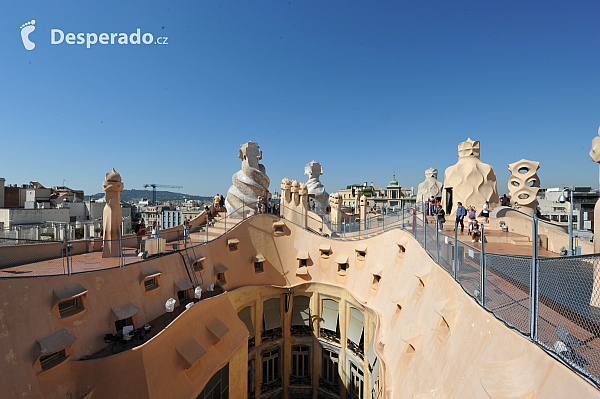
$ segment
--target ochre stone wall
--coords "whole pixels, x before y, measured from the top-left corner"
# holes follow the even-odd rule
[[[196,255],[206,257],[203,271],[196,274],[203,279],[202,288],[216,281],[215,264],[226,266],[224,288],[230,292],[198,303],[182,314],[157,336],[138,348],[97,360],[78,360],[105,346],[101,335],[116,332],[111,324],[111,306],[128,301],[140,308],[133,321],[138,327],[162,314],[166,299],[176,296],[175,282],[188,276],[178,253],[124,267],[70,276],[0,279],[0,353],[5,361],[0,374],[0,385],[7,397],[63,398],[70,392],[77,398],[93,390],[93,397],[192,398],[200,392],[213,373],[229,360],[230,366],[230,397],[245,398],[248,332],[235,313],[247,303],[258,302],[272,291],[278,295],[288,287],[312,293],[311,311],[319,315],[321,298],[332,295],[362,307],[371,319],[377,319],[377,330],[372,332],[365,321],[365,347],[372,333],[376,336],[375,351],[381,362],[385,396],[392,398],[434,397],[453,398],[500,398],[506,392],[522,397],[562,398],[567,397],[600,397],[598,390],[526,339],[506,327],[469,297],[447,272],[438,267],[414,239],[403,231],[395,230],[361,241],[335,241],[307,232],[287,222],[282,235],[274,235],[273,223],[280,220],[272,215],[260,215],[247,220],[219,239],[196,249]],[[35,341],[62,328],[77,336],[70,360],[42,375],[36,375],[33,366],[36,359]],[[54,289],[76,283],[89,290],[85,298],[86,312],[61,320],[53,303]],[[176,349],[192,337],[208,351],[201,359],[187,370]],[[162,272],[159,289],[145,293],[141,278],[142,271],[149,268]],[[205,327],[216,315],[229,329],[228,335],[216,343]],[[299,252],[308,252],[308,274],[297,275]],[[254,272],[253,256],[262,254],[266,260],[262,272]],[[338,272],[337,262],[348,258],[347,273]],[[238,249],[230,252],[227,242],[231,237],[239,240]],[[318,249],[323,245],[332,247],[330,257],[322,257]],[[373,286],[373,274],[381,275],[379,286]],[[340,323],[347,323],[345,312],[340,312]],[[254,318],[260,317],[258,306]]]

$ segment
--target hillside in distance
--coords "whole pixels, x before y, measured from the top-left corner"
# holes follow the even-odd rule
[[[156,190],[156,197],[158,202],[173,201],[178,201],[193,199],[191,200],[212,201],[213,197],[199,196],[181,193],[166,191],[162,191]],[[121,199],[124,201],[129,201],[140,200],[144,198],[152,199],[153,194],[152,190],[125,189],[121,194]],[[98,193],[91,196],[92,199],[99,199],[104,197],[104,193]]]

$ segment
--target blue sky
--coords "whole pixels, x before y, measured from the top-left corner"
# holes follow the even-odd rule
[[[1,150],[0,175],[13,185],[36,180],[50,187],[64,183],[90,194],[100,192],[104,174],[114,166],[121,174],[126,188],[140,189],[144,183],[182,185],[185,193],[207,195],[226,192],[241,162],[236,156],[240,144],[251,140],[259,143],[272,190],[278,190],[283,176],[305,181],[304,165],[314,159],[324,165],[321,179],[329,193],[354,182],[372,181],[378,186],[386,186],[394,172],[402,187],[418,186],[429,166],[439,169],[441,181],[445,169],[457,162],[457,145],[468,138],[481,141],[481,159],[495,168],[500,193],[507,192],[508,164],[524,158],[541,162],[539,173],[542,186],[579,185],[598,187],[598,167],[587,154],[600,124],[600,1],[479,1],[220,1],[104,1],[100,2],[23,0],[0,3],[0,124]],[[87,45],[50,44],[51,28],[74,33],[132,33],[139,29],[156,37],[168,37],[167,45]],[[28,36],[37,46],[28,52],[21,41],[20,26],[35,18],[35,30]]]

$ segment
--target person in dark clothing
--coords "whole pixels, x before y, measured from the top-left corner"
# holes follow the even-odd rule
[[[461,227],[461,233],[465,232],[464,231],[464,224],[463,220],[466,215],[467,214],[466,209],[462,204],[461,202],[457,202],[458,206],[456,213],[456,219],[455,228],[457,228],[459,223]]]
[[[443,229],[443,223],[445,223],[445,212],[442,207],[440,203],[438,206],[437,204],[437,211],[436,211],[438,226],[440,233]]]
[[[477,242],[481,243],[481,229],[479,224],[477,220],[474,220],[473,224],[469,227],[470,232],[471,234],[472,242]]]

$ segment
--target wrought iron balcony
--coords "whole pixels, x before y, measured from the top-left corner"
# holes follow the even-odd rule
[[[337,395],[340,391],[339,384],[331,382],[322,378],[319,378],[319,387],[327,392],[333,393]]]
[[[310,326],[300,325],[292,325],[290,329],[291,331],[291,335],[298,336],[309,336],[313,333]]]
[[[364,349],[355,344],[352,340],[348,339],[347,338],[347,343],[348,349],[352,350],[351,351],[362,359],[364,359]]]
[[[290,385],[305,385],[310,386],[311,384],[311,377],[310,375],[306,376],[296,376],[290,375]]]
[[[283,379],[279,378],[267,384],[263,383],[261,386],[261,393],[269,392],[277,389],[282,387],[282,380]]]
[[[262,332],[261,337],[262,341],[273,340],[282,338],[282,329],[280,328],[274,328],[276,329],[267,330]]]
[[[320,328],[320,333],[321,337],[325,339],[333,342],[340,343],[340,334],[336,332],[326,329]]]

